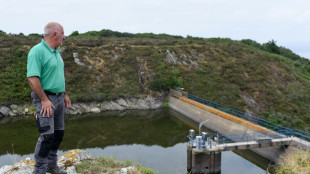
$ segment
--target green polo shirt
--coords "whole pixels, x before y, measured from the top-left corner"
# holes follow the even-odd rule
[[[46,90],[55,93],[57,93],[65,91],[64,63],[63,60],[57,48],[53,50],[49,46],[46,42],[42,39],[41,43],[38,44],[33,47],[30,51],[28,55],[27,66],[27,77],[30,77],[35,76],[39,77],[43,90]]]

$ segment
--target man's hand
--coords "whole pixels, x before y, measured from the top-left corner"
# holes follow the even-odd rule
[[[53,110],[55,107],[49,99],[42,101],[41,102],[42,108],[40,112],[41,116],[43,113],[43,118],[46,114],[48,118],[51,114],[52,116]]]
[[[46,114],[48,117],[53,114],[53,109],[55,108],[51,101],[48,98],[44,92],[42,88],[41,81],[40,83],[39,77],[35,76],[31,76],[33,77],[28,77],[28,80],[31,88],[39,98],[41,102],[42,107],[40,112],[41,116],[43,113],[43,118]]]
[[[67,109],[71,107],[71,101],[68,96],[68,94],[65,94],[64,97],[65,108]]]

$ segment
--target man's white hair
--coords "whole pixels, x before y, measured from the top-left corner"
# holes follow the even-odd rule
[[[60,29],[60,25],[58,23],[52,22],[50,23],[49,23],[45,26],[44,31],[44,36],[49,36],[50,35],[55,31],[59,31]]]

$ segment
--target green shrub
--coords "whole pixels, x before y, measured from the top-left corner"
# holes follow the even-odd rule
[[[69,36],[69,37],[78,36],[79,34],[79,32],[77,31],[73,31]]]
[[[276,45],[276,41],[274,40],[270,40],[272,41],[268,41],[267,43],[262,44],[262,49],[272,53],[279,54],[280,54],[280,48]]]
[[[142,174],[154,174],[154,170],[153,170],[149,168],[142,167],[141,169],[140,169]]]
[[[4,31],[0,30],[0,36],[6,36],[7,35]]]
[[[243,43],[257,48],[261,48],[261,44],[260,44],[257,42],[253,40],[249,39],[244,39],[240,41],[242,42],[240,43]]]

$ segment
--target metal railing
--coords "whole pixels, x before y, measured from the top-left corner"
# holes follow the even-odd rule
[[[290,137],[288,136],[279,135],[278,133],[267,132],[265,133],[260,133],[242,134],[238,134],[224,135],[220,135],[217,141],[218,144],[223,144],[239,142],[259,141],[262,141],[274,139],[280,139]]]
[[[263,119],[252,115],[247,113],[242,112],[238,110],[227,107],[199,97],[189,94],[187,95],[188,98],[211,107],[215,108],[219,110],[230,114],[253,123],[264,127],[279,133],[300,138],[301,139],[308,141],[310,141],[310,133],[297,129],[291,129],[284,126],[279,125]]]
[[[286,135],[284,131],[282,135],[276,132],[253,133],[247,134],[248,133],[239,134],[235,134],[221,135],[217,133],[208,133],[204,132],[204,134],[195,134],[191,137],[192,136],[188,135],[188,144],[194,148],[203,149],[208,147],[209,148],[213,148],[214,146],[221,145],[225,145],[233,143],[241,143],[239,142],[247,143],[255,141],[260,144],[268,144],[272,146],[271,144],[272,140],[277,139],[287,141],[287,139],[283,139],[290,137],[290,134]],[[200,139],[197,138],[199,135]]]

